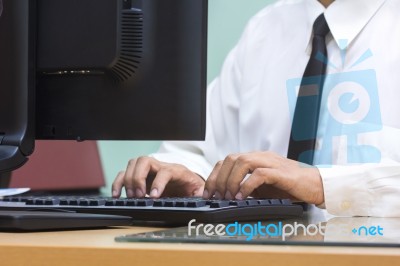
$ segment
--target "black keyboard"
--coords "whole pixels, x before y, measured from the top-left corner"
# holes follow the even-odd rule
[[[16,196],[3,198],[0,202],[0,210],[19,210],[58,211],[70,211],[82,213],[105,214],[127,216],[132,217],[134,221],[141,222],[159,222],[167,224],[184,225],[193,219],[197,222],[210,223],[217,223],[241,221],[262,221],[272,219],[278,219],[293,218],[302,216],[303,211],[303,207],[293,203],[287,199],[257,199],[235,200],[205,200],[201,198],[167,198],[155,199],[147,198],[135,199],[125,198],[117,199],[105,197],[54,196],[42,197],[33,197]]]

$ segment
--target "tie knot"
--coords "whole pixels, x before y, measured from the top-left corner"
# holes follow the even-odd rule
[[[326,36],[330,30],[325,18],[324,14],[322,12],[322,14],[318,16],[313,25],[314,36]]]

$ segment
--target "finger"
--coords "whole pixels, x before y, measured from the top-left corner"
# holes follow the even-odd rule
[[[119,198],[120,197],[122,188],[124,184],[124,181],[125,171],[120,171],[117,175],[112,185],[112,197],[117,198]]]
[[[254,190],[264,184],[270,185],[274,185],[276,182],[276,176],[277,174],[275,169],[265,168],[258,168],[253,171],[253,173],[248,178],[245,182],[244,181],[240,187],[239,192],[235,195],[235,199],[240,200],[247,198]]]
[[[238,192],[241,184],[243,180],[246,176],[248,174],[254,170],[252,164],[255,160],[254,161],[251,155],[252,154],[245,154],[238,156],[230,174],[226,183],[226,188],[227,190],[225,196],[226,199],[233,199],[234,197]]]
[[[141,198],[145,196],[146,194],[146,180],[148,176],[152,171],[153,173],[157,172],[157,169],[158,161],[153,158],[149,157],[139,157],[137,160],[132,179],[134,191],[137,198]]]
[[[216,180],[216,190],[215,194],[217,198],[221,199],[225,197],[226,191],[227,182],[236,161],[239,156],[240,155],[232,154],[226,157],[222,165]]]
[[[222,161],[217,162],[217,163],[209,176],[206,181],[203,193],[203,198],[206,199],[212,198],[214,196],[216,189],[216,180],[220,170],[223,163],[223,161]]]
[[[161,168],[163,169],[159,170],[157,174],[152,183],[150,193],[150,197],[155,198],[159,198],[163,193],[167,185],[171,180],[173,177],[173,172],[171,169],[167,168]]]
[[[225,195],[225,199],[232,199],[238,192],[242,183],[244,182],[248,175],[252,173],[255,169],[260,168],[271,168],[273,169],[279,166],[280,160],[280,156],[278,156],[274,153],[268,152],[252,152],[250,153],[242,154],[237,157],[234,165],[226,183],[227,191]]]
[[[193,191],[191,196],[194,197],[202,197],[204,193],[204,186],[201,186],[197,189],[196,189]]]
[[[133,184],[133,173],[136,166],[137,159],[132,159],[130,160],[129,160],[127,168],[125,172],[124,181],[125,188],[126,192],[126,194],[128,198],[135,197],[134,189]]]

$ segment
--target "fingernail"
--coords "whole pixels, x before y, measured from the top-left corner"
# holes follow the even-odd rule
[[[235,199],[239,200],[243,200],[243,196],[241,192],[238,192],[235,197]]]
[[[126,196],[130,198],[134,197],[134,193],[132,189],[127,189],[126,194],[128,195]]]
[[[232,198],[232,196],[230,192],[228,190],[225,195],[225,199],[231,200]]]
[[[215,198],[218,199],[222,199],[222,198],[221,194],[217,191],[216,193],[215,191]]]
[[[209,197],[209,193],[207,189],[206,188],[203,192],[203,197],[204,199],[208,199]]]
[[[159,189],[155,188],[151,190],[150,197],[157,197],[158,195],[158,190]]]
[[[136,197],[140,198],[143,197],[143,191],[142,193],[141,189],[137,188],[135,191],[136,193]]]
[[[117,190],[113,190],[112,193],[113,198],[114,197],[118,197],[118,191]]]

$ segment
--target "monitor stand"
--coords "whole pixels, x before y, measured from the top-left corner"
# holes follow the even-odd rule
[[[0,173],[0,188],[8,188],[10,183],[11,177],[11,172],[7,172],[5,173]]]

